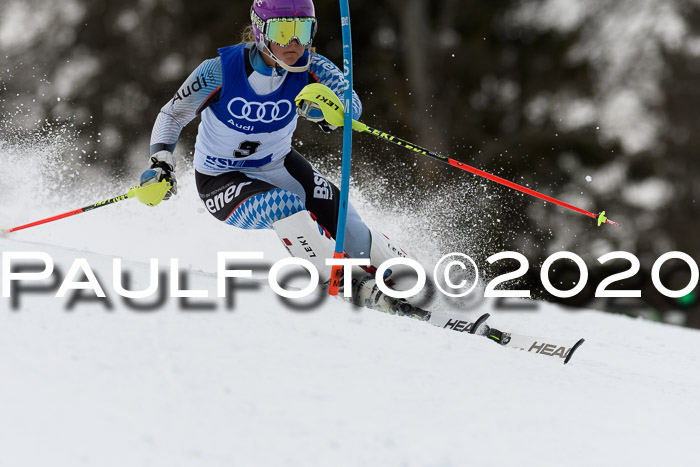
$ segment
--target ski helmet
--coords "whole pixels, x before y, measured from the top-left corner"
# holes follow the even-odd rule
[[[295,72],[307,71],[310,63],[310,54],[306,65],[302,67],[295,67],[287,65],[272,53],[269,46],[271,41],[285,47],[292,39],[296,39],[309,51],[317,28],[313,0],[254,0],[251,9],[251,19],[256,45],[259,51],[269,56],[284,69]]]

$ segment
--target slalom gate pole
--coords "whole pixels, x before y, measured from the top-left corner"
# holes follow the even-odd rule
[[[608,219],[605,215],[605,211],[595,214],[523,186],[494,175],[419,146],[379,130],[370,127],[358,121],[353,121],[353,130],[363,133],[368,133],[378,138],[392,143],[419,154],[428,156],[455,167],[466,171],[516,190],[582,214],[597,220],[598,226],[606,223],[617,227],[619,224]]]
[[[344,241],[348,207],[352,148],[352,121],[353,79],[352,68],[353,64],[350,16],[348,0],[340,0],[341,25],[342,30],[344,73],[345,77],[343,149],[340,199],[334,255],[336,259],[344,257]],[[331,277],[329,287],[329,295],[338,295],[338,293],[342,271],[342,266],[333,266],[331,270]]]
[[[157,205],[170,187],[170,182],[162,181],[144,187],[134,186],[125,194],[70,211],[54,216],[29,223],[21,226],[4,229],[0,229],[0,237],[10,233],[48,223],[93,210],[105,206],[114,204],[124,200],[136,197],[143,203],[152,206]]]

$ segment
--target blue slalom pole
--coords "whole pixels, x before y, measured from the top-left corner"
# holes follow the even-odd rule
[[[352,144],[352,93],[353,89],[352,66],[352,48],[349,0],[340,0],[340,5],[343,51],[343,68],[345,77],[344,108],[343,147],[340,199],[335,245],[334,258],[344,258],[344,242],[349,196]],[[337,295],[342,272],[342,266],[332,266],[331,279],[328,294]]]

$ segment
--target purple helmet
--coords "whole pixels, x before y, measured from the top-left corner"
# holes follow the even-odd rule
[[[266,34],[266,26],[269,20],[275,18],[310,18],[314,19],[313,31],[311,35],[311,40],[316,31],[315,18],[315,8],[312,0],[254,0],[251,9],[251,20],[256,43],[258,50],[272,57],[285,68],[289,69],[295,67],[288,67],[281,63],[271,52],[269,48],[269,38]],[[303,44],[308,49],[312,48],[310,40],[307,44]]]

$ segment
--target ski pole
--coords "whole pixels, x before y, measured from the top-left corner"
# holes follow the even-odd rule
[[[397,137],[391,135],[365,125],[360,122],[353,121],[353,129],[359,132],[367,133],[423,155],[429,156],[455,167],[482,177],[516,190],[538,198],[569,209],[597,220],[598,226],[606,223],[616,226],[620,225],[608,219],[605,215],[605,210],[598,214],[590,212],[549,196],[497,176],[421,147]]]
[[[371,127],[354,119],[352,125],[353,130],[362,133],[368,133],[380,139],[390,142],[419,154],[428,156],[450,165],[535,197],[569,209],[597,220],[598,226],[606,223],[615,226],[620,225],[608,219],[605,215],[605,211],[595,214],[536,191],[473,167],[399,138]],[[305,87],[296,98],[297,106],[304,100],[308,100],[318,103],[328,123],[335,126],[343,126],[342,114],[343,110],[342,105],[336,95],[328,88],[318,83],[314,83]]]
[[[81,208],[19,226],[5,229],[0,229],[0,235],[4,236],[10,233],[48,223],[52,222],[86,212],[105,206],[117,203],[124,200],[136,197],[143,203],[153,207],[160,202],[171,186],[169,182],[163,181],[142,187],[138,186],[133,187],[125,194],[89,205]]]

